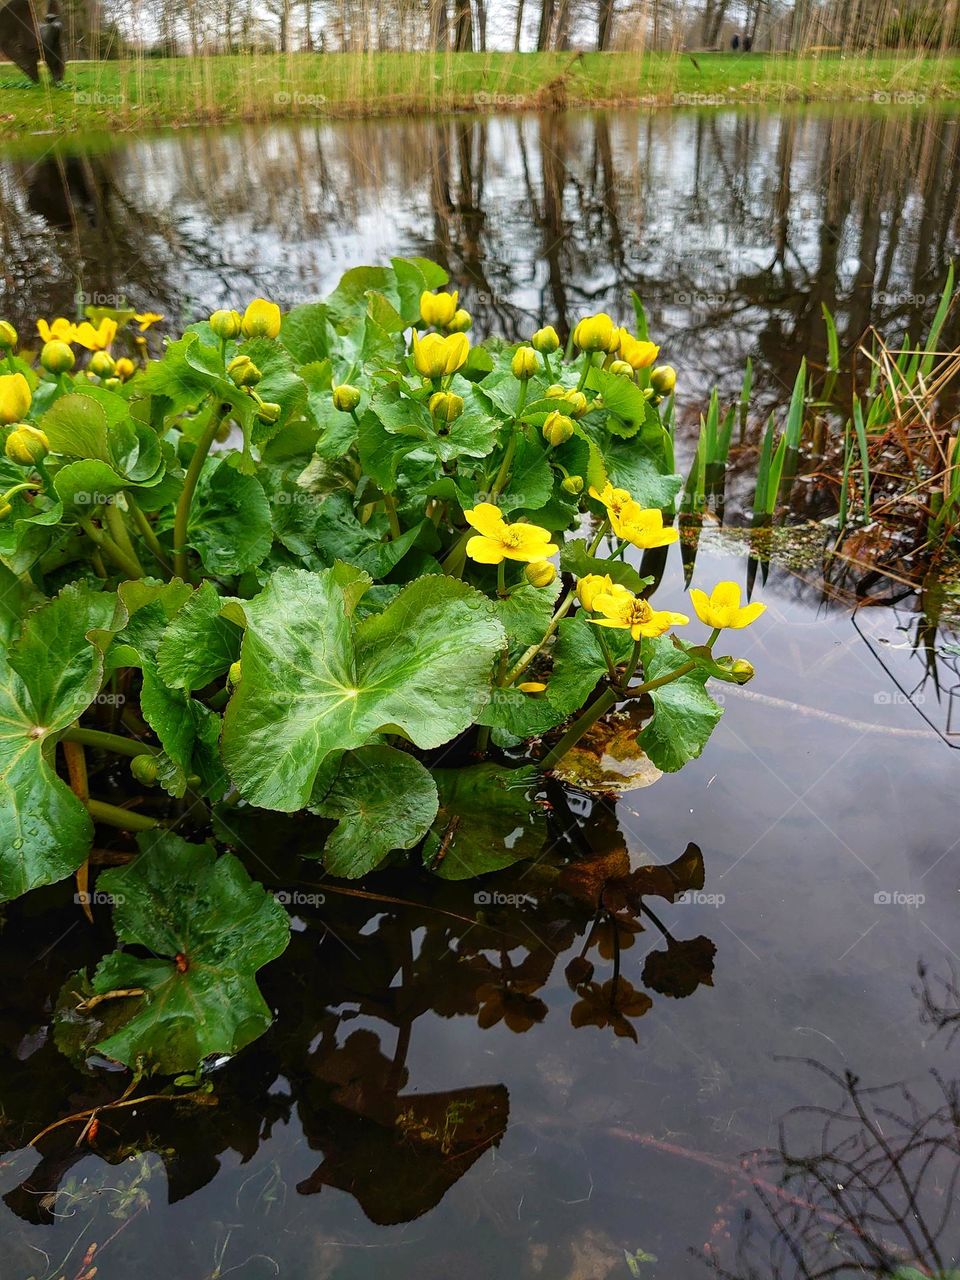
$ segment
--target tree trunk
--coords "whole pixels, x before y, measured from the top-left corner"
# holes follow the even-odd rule
[[[599,6],[597,40],[597,51],[608,51],[611,45],[613,30],[614,6],[616,0],[600,0]]]
[[[454,31],[455,51],[460,52],[473,52],[473,32],[472,13],[470,0],[455,0],[454,17]]]
[[[447,51],[449,40],[449,20],[446,0],[431,0],[430,7],[430,34],[432,49],[439,51]]]
[[[556,32],[554,40],[554,47],[559,51],[570,51],[570,0],[558,0],[556,22]]]
[[[486,53],[487,16],[487,12],[485,0],[475,0],[477,38],[478,48],[481,53]]]
[[[514,35],[514,51],[519,53],[521,49],[521,42],[523,31],[524,10],[525,6],[524,0],[517,0],[517,4]]]
[[[537,52],[549,50],[552,33],[555,0],[541,0],[541,8],[537,42]]]

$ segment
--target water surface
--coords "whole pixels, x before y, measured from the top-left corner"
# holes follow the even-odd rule
[[[113,945],[107,911],[90,930],[62,885],[9,908],[0,941],[4,1010],[0,1024],[0,1213],[5,1279],[83,1277],[95,1263],[99,1280],[368,1278],[600,1280],[637,1274],[671,1280],[710,1274],[747,1277],[890,1275],[900,1262],[932,1275],[958,1262],[956,1062],[949,1034],[960,1022],[955,730],[956,634],[942,623],[943,594],[823,573],[830,530],[802,523],[812,501],[799,487],[792,533],[756,591],[769,610],[736,644],[759,674],[746,690],[724,688],[725,714],[701,760],[615,796],[553,788],[549,858],[626,849],[634,865],[672,863],[692,844],[703,852],[705,887],[679,903],[653,897],[635,923],[591,933],[594,913],[525,865],[487,884],[429,884],[394,875],[370,882],[371,899],[340,894],[296,854],[319,839],[309,824],[235,819],[222,834],[270,890],[297,895],[291,949],[261,976],[277,1021],[268,1035],[215,1074],[217,1106],[178,1109],[166,1102],[104,1115],[95,1139],[77,1143],[78,1125],[26,1143],[57,1118],[118,1095],[121,1077],[81,1075],[57,1049],[48,1024],[62,981]],[[949,114],[717,114],[544,117],[284,128],[162,137],[102,153],[1,159],[4,311],[24,327],[34,313],[69,311],[73,290],[104,291],[184,319],[260,291],[291,305],[326,292],[348,265],[416,252],[444,261],[482,331],[527,334],[533,323],[606,307],[624,317],[636,287],[688,384],[688,405],[713,379],[733,388],[748,353],[770,399],[820,341],[820,302],[836,311],[846,343],[873,323],[919,331],[956,245],[957,123]],[[564,975],[587,944],[600,983],[616,964],[637,995],[614,1025]],[[744,539],[707,521],[693,569],[693,586],[748,575]],[[656,600],[677,608],[684,588],[681,553],[671,548]]]

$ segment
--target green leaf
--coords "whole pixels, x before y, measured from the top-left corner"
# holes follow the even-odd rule
[[[536,803],[537,775],[533,767],[511,769],[492,764],[481,764],[470,768],[433,771],[440,797],[440,809],[424,847],[424,864],[437,875],[447,880],[463,880],[505,868],[520,860],[535,858],[542,852],[547,834],[546,822],[542,808]]]
[[[133,1068],[142,1059],[148,1068],[165,1074],[194,1069],[212,1054],[235,1054],[270,1027],[272,1016],[255,983],[256,971],[283,952],[289,940],[289,922],[281,905],[248,875],[240,861],[228,853],[218,858],[211,846],[190,844],[170,832],[141,840],[142,853],[129,865],[100,874],[96,888],[114,898],[114,926],[119,942],[144,948],[151,954],[141,957],[128,950],[113,952],[102,960],[92,980],[96,993],[142,988],[146,995],[130,999],[131,1017],[97,1046],[102,1053]]]
[[[249,356],[264,376],[255,389],[263,401],[280,405],[280,416],[275,423],[268,424],[255,417],[253,428],[253,442],[259,445],[274,437],[290,422],[303,413],[307,406],[308,386],[297,372],[292,358],[280,343],[264,339],[255,339],[242,344],[240,352]]]
[[[324,303],[311,303],[294,308],[283,317],[280,340],[288,352],[302,365],[322,361],[330,355],[336,336],[329,319],[327,308]]]
[[[223,602],[212,582],[204,582],[185,603],[165,632],[157,650],[157,665],[160,676],[169,688],[189,691],[201,688],[226,672],[239,655],[242,629],[222,614]]]
[[[683,486],[683,476],[665,470],[662,454],[654,455],[648,452],[635,441],[627,442],[617,441],[608,446],[604,454],[610,480],[617,487],[626,488],[642,507],[662,509],[668,509]]]
[[[706,672],[698,670],[650,692],[655,714],[638,737],[638,744],[657,767],[665,772],[676,772],[689,760],[699,757],[723,711],[705,691]],[[644,640],[641,652],[645,680],[656,679],[677,669],[688,661],[688,657],[665,637]]]
[[[647,423],[660,425],[655,408],[633,380],[594,367],[588,375],[586,386],[602,394],[604,408],[607,412],[606,429],[613,435],[631,438]]]
[[[314,799],[311,808],[322,816],[340,819],[337,828],[328,839],[322,853],[324,868],[333,875],[354,879],[375,869],[392,850],[411,848],[423,838],[437,813],[438,799],[436,784],[427,770],[411,755],[387,746],[371,745],[344,753],[332,784],[320,799]]]
[[[187,542],[199,553],[206,572],[220,577],[242,573],[258,565],[267,555],[272,544],[272,528],[270,507],[258,478],[236,471],[225,459],[214,457],[205,462],[191,508]]]
[[[632,651],[632,641],[628,632],[599,628],[587,621],[582,612],[573,617],[561,620],[553,653],[553,671],[548,683],[546,696],[553,705],[566,716],[583,706],[601,678],[607,674],[607,666],[602,647],[603,640],[607,643],[614,661],[624,663]]]
[[[417,540],[422,526],[418,525],[404,532],[397,539],[389,539],[385,520],[381,523],[372,521],[366,525],[361,524],[354,513],[349,496],[343,493],[334,493],[320,506],[314,527],[314,541],[321,554],[322,563],[332,565],[338,558],[362,569],[375,579],[384,577],[400,562]]]
[[[548,587],[536,588],[524,580],[510,591],[509,595],[503,598],[497,597],[493,602],[496,615],[503,625],[511,645],[527,647],[540,641],[543,637],[552,618],[556,601],[562,585],[558,576]]]
[[[639,593],[653,582],[653,578],[641,576],[633,567],[623,561],[598,559],[589,555],[586,542],[581,539],[575,539],[564,544],[560,552],[560,568],[579,578],[590,575],[605,575],[610,577],[613,582],[621,584],[635,593]]]
[[[493,660],[505,641],[503,631],[485,597],[459,580],[434,575],[410,583],[382,612],[358,622],[352,617],[359,587],[356,582],[345,591],[337,568],[313,574],[300,570],[278,570],[258,597],[245,605],[247,625],[242,647],[243,680],[227,707],[222,740],[225,765],[240,793],[254,804],[291,812],[308,804],[319,767],[332,750],[356,749],[382,731],[406,734],[420,748],[438,747],[469,727],[488,698]]]
[[[96,633],[109,629],[115,617],[116,599],[111,593],[93,593],[79,585],[65,588],[57,598],[28,615],[18,639],[9,649],[0,649],[0,900],[11,899],[37,886],[61,880],[77,868],[89,852],[93,826],[85,808],[54,771],[54,750],[57,737],[85,710],[99,690],[103,674],[102,643]]]

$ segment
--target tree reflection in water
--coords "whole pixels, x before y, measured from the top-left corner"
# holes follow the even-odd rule
[[[322,903],[299,908],[289,951],[260,975],[266,999],[278,1013],[272,1032],[214,1075],[209,1105],[160,1101],[132,1110],[102,1110],[94,1138],[77,1139],[82,1122],[55,1128],[36,1143],[41,1156],[34,1168],[24,1145],[54,1120],[116,1099],[120,1091],[115,1073],[82,1070],[88,1054],[71,1040],[70,1016],[51,1027],[35,1020],[66,978],[59,1006],[68,1011],[78,1003],[69,973],[34,967],[2,1032],[0,1140],[7,1151],[20,1151],[3,1200],[19,1217],[36,1224],[54,1222],[73,1186],[73,1168],[94,1154],[112,1166],[152,1152],[165,1166],[171,1202],[184,1198],[213,1179],[229,1151],[249,1162],[276,1125],[298,1121],[308,1146],[322,1155],[315,1170],[295,1184],[302,1196],[333,1186],[354,1196],[372,1223],[398,1224],[424,1215],[503,1136],[509,1121],[509,1091],[498,1082],[421,1093],[407,1065],[417,1021],[429,1013],[523,1034],[550,1015],[637,1041],[636,1023],[659,995],[681,999],[712,983],[714,944],[704,937],[679,941],[665,929],[647,903],[704,887],[704,861],[693,844],[670,865],[632,867],[611,806],[599,805],[588,821],[571,812],[559,787],[550,804],[554,848],[570,857],[501,874],[478,894],[476,881],[416,884],[410,877],[379,877],[364,889],[324,881]],[[271,847],[318,847],[318,826],[270,817]],[[33,920],[11,916],[1,962],[14,965],[24,947],[36,948]],[[650,924],[665,942],[631,965],[633,942]],[[50,964],[77,966],[87,957],[80,951],[57,945]],[[236,834],[238,848],[256,847],[252,829]],[[550,980],[566,963],[567,990]]]
[[[0,309],[28,332],[38,313],[73,312],[75,294],[114,296],[186,321],[260,292],[289,306],[324,294],[349,265],[419,252],[445,264],[482,333],[497,331],[516,339],[547,318],[565,335],[580,313],[604,309],[629,319],[629,290],[637,290],[684,378],[680,391],[699,394],[716,380],[732,391],[752,354],[761,391],[780,402],[803,354],[816,363],[826,354],[821,304],[837,315],[842,346],[849,349],[871,323],[894,333],[921,333],[960,239],[956,218],[960,185],[960,121],[948,112],[846,110],[805,113],[736,112],[583,114],[303,125],[164,136],[96,152],[48,153],[40,160],[0,159],[0,259],[4,263]]]

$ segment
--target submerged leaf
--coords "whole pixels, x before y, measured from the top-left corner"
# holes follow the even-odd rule
[[[125,998],[131,1016],[97,1046],[100,1052],[133,1068],[141,1058],[149,1068],[166,1074],[195,1069],[209,1054],[234,1054],[269,1028],[272,1018],[255,982],[256,971],[285,951],[290,927],[282,905],[249,877],[241,862],[230,853],[218,857],[209,845],[192,845],[171,833],[141,837],[142,854],[128,865],[105,872],[98,878],[98,890],[114,897],[114,926],[120,943],[145,948],[151,954],[142,957],[129,950],[113,952],[102,960],[92,980],[95,992],[144,989],[145,995]]]

